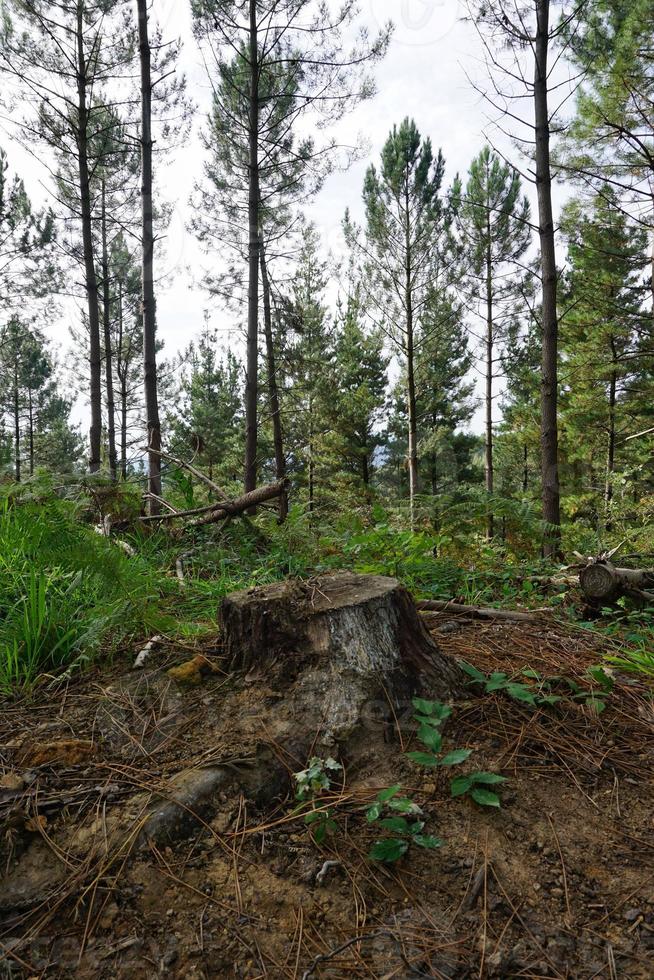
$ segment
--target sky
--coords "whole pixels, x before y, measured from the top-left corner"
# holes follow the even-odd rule
[[[494,143],[509,151],[507,140],[489,124],[490,108],[468,78],[483,79],[482,48],[474,26],[464,21],[463,0],[360,0],[361,20],[373,32],[391,19],[396,27],[386,58],[375,67],[377,94],[339,122],[333,133],[339,141],[352,145],[368,144],[371,152],[345,172],[331,175],[317,197],[308,206],[306,215],[319,227],[325,250],[338,255],[342,248],[341,220],[347,207],[356,221],[362,218],[361,192],[365,170],[371,161],[376,161],[391,127],[407,116],[414,118],[422,135],[430,137],[435,148],[442,147],[446,162],[445,187],[459,171],[463,176],[484,142],[484,132],[488,131]],[[200,54],[191,35],[189,0],[154,0],[153,7],[166,39],[182,38],[181,68],[187,79],[188,92],[197,106],[192,131],[182,147],[177,148],[159,180],[160,190],[173,207],[171,224],[156,256],[156,270],[160,278],[157,301],[159,334],[167,357],[185,348],[201,328],[206,316],[219,335],[221,345],[239,348],[241,344],[240,326],[234,315],[220,308],[217,300],[208,298],[201,285],[201,271],[213,260],[203,255],[187,226],[190,214],[189,201],[195,182],[201,178],[203,150],[198,136],[209,106],[210,88]],[[41,204],[47,197],[47,173],[37,162],[10,145],[7,149],[15,169],[21,168],[29,194]],[[60,357],[65,366],[70,325],[78,315],[71,307],[49,327],[50,336],[61,347]],[[81,401],[75,413],[81,421],[86,411]],[[480,415],[473,426],[479,429]]]

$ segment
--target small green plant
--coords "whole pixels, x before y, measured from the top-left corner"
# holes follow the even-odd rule
[[[452,714],[452,708],[437,701],[428,701],[416,698],[412,702],[415,709],[414,718],[419,726],[417,734],[418,739],[429,751],[416,751],[407,753],[408,758],[419,765],[429,767],[447,767],[460,764],[468,758],[472,750],[466,749],[457,749],[441,755],[442,735],[438,727]]]
[[[391,832],[392,836],[376,841],[369,853],[370,859],[385,863],[394,863],[406,854],[412,844],[427,849],[436,849],[442,846],[442,840],[431,835],[423,833],[426,820],[420,819],[425,815],[419,805],[407,797],[400,796],[401,788],[399,784],[384,789],[379,793],[375,801],[366,811],[367,821],[385,830]]]
[[[320,800],[322,795],[331,789],[332,777],[336,772],[342,772],[342,765],[332,758],[322,759],[318,757],[313,757],[309,759],[307,768],[294,774],[294,778],[297,786],[296,798],[301,804],[310,803],[311,809],[303,815],[305,824],[310,825],[314,841],[319,844],[323,842],[328,832],[332,832],[337,828],[332,809]]]
[[[479,805],[500,808],[501,800],[497,794],[485,788],[490,785],[498,785],[506,781],[506,777],[490,772],[479,771],[456,777],[450,782],[450,789],[452,797],[459,797],[467,795]]]
[[[429,701],[414,698],[413,703],[415,709],[414,718],[419,725],[417,738],[430,752],[418,751],[407,753],[408,758],[422,766],[431,767],[448,767],[458,765],[466,761],[473,751],[469,749],[455,749],[441,755],[442,735],[438,727],[452,714],[452,708],[437,701]],[[467,794],[477,803],[484,806],[500,807],[500,800],[496,793],[483,789],[483,785],[499,784],[506,781],[505,777],[488,772],[478,771],[468,775],[453,778],[450,783],[451,795],[455,797]]]
[[[486,693],[503,692],[515,700],[537,707],[554,705],[564,699],[564,695],[555,693],[556,688],[565,687],[567,699],[582,703],[600,713],[606,708],[605,696],[611,693],[614,685],[613,678],[600,666],[588,668],[586,678],[591,685],[590,691],[572,679],[560,675],[544,678],[535,670],[528,668],[522,671],[520,675],[534,683],[526,683],[508,675],[503,672],[493,672],[487,675],[474,666],[464,661],[460,661],[460,668],[472,679],[469,683],[481,686]],[[599,687],[602,696],[598,697],[592,685]]]

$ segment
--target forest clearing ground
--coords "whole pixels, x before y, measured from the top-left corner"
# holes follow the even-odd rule
[[[450,796],[447,778],[416,767],[403,755],[397,733],[380,730],[345,779],[331,799],[339,829],[319,848],[293,810],[292,794],[284,799],[249,783],[249,765],[258,756],[279,769],[271,705],[283,705],[283,689],[274,678],[229,676],[220,671],[219,648],[201,650],[218,672],[205,672],[198,686],[182,687],[165,672],[192,654],[178,647],[160,647],[140,673],[117,661],[111,668],[96,668],[27,704],[6,705],[0,723],[2,849],[0,977],[346,978],[470,977],[649,978],[654,971],[654,878],[652,746],[652,706],[642,685],[618,682],[602,714],[567,700],[549,708],[535,708],[498,694],[474,695],[458,703],[443,732],[448,742],[474,749],[474,766],[505,774],[502,809],[489,811]],[[527,666],[545,675],[579,677],[602,656],[598,635],[549,621],[537,626],[461,621],[441,615],[429,619],[441,649],[488,672],[497,668],[514,675]],[[182,770],[219,763],[233,768],[234,778],[215,796],[215,806],[175,842],[140,844],[144,800]],[[412,850],[399,865],[385,868],[365,856],[375,836],[363,813],[380,788],[397,782],[430,816],[429,828],[446,842],[438,852]],[[405,751],[413,735],[410,723],[397,719]],[[307,760],[285,758],[282,763],[299,770]],[[128,830],[115,846],[116,825]]]

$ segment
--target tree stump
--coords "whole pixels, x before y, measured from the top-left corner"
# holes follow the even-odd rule
[[[443,699],[462,687],[462,675],[456,663],[442,653],[428,633],[408,592],[394,578],[341,572],[305,582],[287,581],[231,594],[222,603],[221,618],[224,647],[230,669],[278,677],[284,685],[291,712],[305,723],[320,727],[324,741],[328,744],[348,738],[363,722],[367,707],[410,706],[410,698],[420,687]]]

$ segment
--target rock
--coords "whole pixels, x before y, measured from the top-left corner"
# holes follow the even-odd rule
[[[624,918],[627,922],[631,923],[636,921],[642,914],[642,909],[632,908],[625,911]]]

